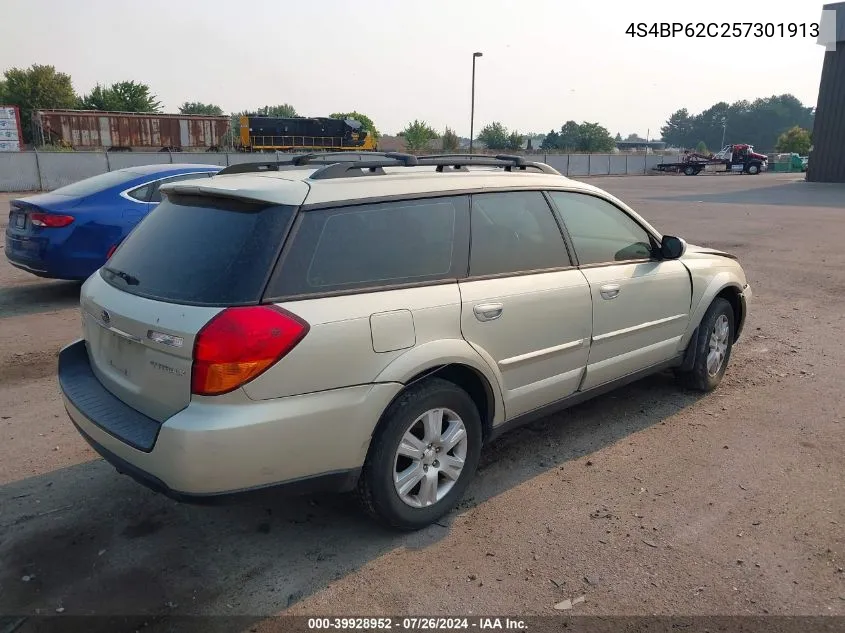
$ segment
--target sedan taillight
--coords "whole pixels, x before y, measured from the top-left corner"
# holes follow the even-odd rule
[[[31,223],[35,226],[49,228],[61,228],[70,225],[74,220],[74,216],[43,213],[31,213],[30,216]]]

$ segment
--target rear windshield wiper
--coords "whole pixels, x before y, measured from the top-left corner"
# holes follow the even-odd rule
[[[135,277],[123,271],[119,270],[109,267],[104,267],[103,269],[108,272],[124,280],[127,285],[139,285],[139,280]]]

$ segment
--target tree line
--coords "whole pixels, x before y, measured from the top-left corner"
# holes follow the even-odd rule
[[[805,131],[812,130],[814,119],[814,108],[803,105],[801,101],[791,94],[783,94],[755,100],[751,102],[744,100],[733,103],[719,102],[693,116],[685,107],[674,112],[660,130],[663,140],[670,146],[684,148],[700,148],[721,149],[723,137],[725,143],[748,143],[760,151],[770,151],[783,146],[780,142],[783,135],[795,127]]]
[[[693,116],[685,107],[672,113],[660,131],[662,139],[668,146],[703,151],[721,147],[723,135],[726,143],[748,143],[760,151],[793,151],[806,154],[812,141],[810,134],[814,118],[814,108],[805,106],[790,93],[752,101],[720,102]],[[82,109],[150,113],[161,112],[161,103],[148,85],[132,80],[105,85],[97,84],[88,94],[78,95],[68,74],[57,71],[54,66],[34,64],[29,68],[10,68],[0,78],[0,103],[20,107],[24,142],[32,142],[32,113],[39,109]],[[599,123],[568,120],[559,128],[542,135],[511,130],[498,121],[483,125],[476,137],[477,141],[492,150],[518,151],[523,149],[568,152],[611,152],[622,137],[618,133],[615,138]],[[463,141],[449,126],[442,134],[424,121],[414,119],[399,134],[408,150],[422,150],[439,138],[444,151],[457,151]],[[241,116],[300,117],[293,105],[285,103],[231,113],[230,140],[236,145]],[[222,108],[212,103],[186,101],[177,109],[183,114],[226,116]],[[362,112],[332,112],[331,118],[355,119],[378,140],[380,133],[371,118]]]

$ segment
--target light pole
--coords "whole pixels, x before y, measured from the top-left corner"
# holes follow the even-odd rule
[[[722,143],[721,144],[723,149],[725,145],[726,123],[727,119],[723,116],[721,119],[722,126],[723,128]]]
[[[473,149],[474,115],[475,85],[475,77],[476,59],[482,56],[482,52],[474,52],[472,60],[472,86],[471,109],[470,139],[469,152],[471,155]]]

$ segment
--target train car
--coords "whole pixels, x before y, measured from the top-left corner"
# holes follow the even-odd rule
[[[263,116],[241,116],[240,121],[240,142],[242,151],[375,151],[376,144],[372,134],[364,128],[359,121],[351,119],[338,119],[323,117],[311,118],[305,117],[283,118]]]
[[[33,113],[34,140],[38,144],[60,145],[78,150],[139,151],[178,151],[197,150],[216,151],[222,146],[230,126],[230,118],[223,116],[117,112],[89,110],[39,110]]]

